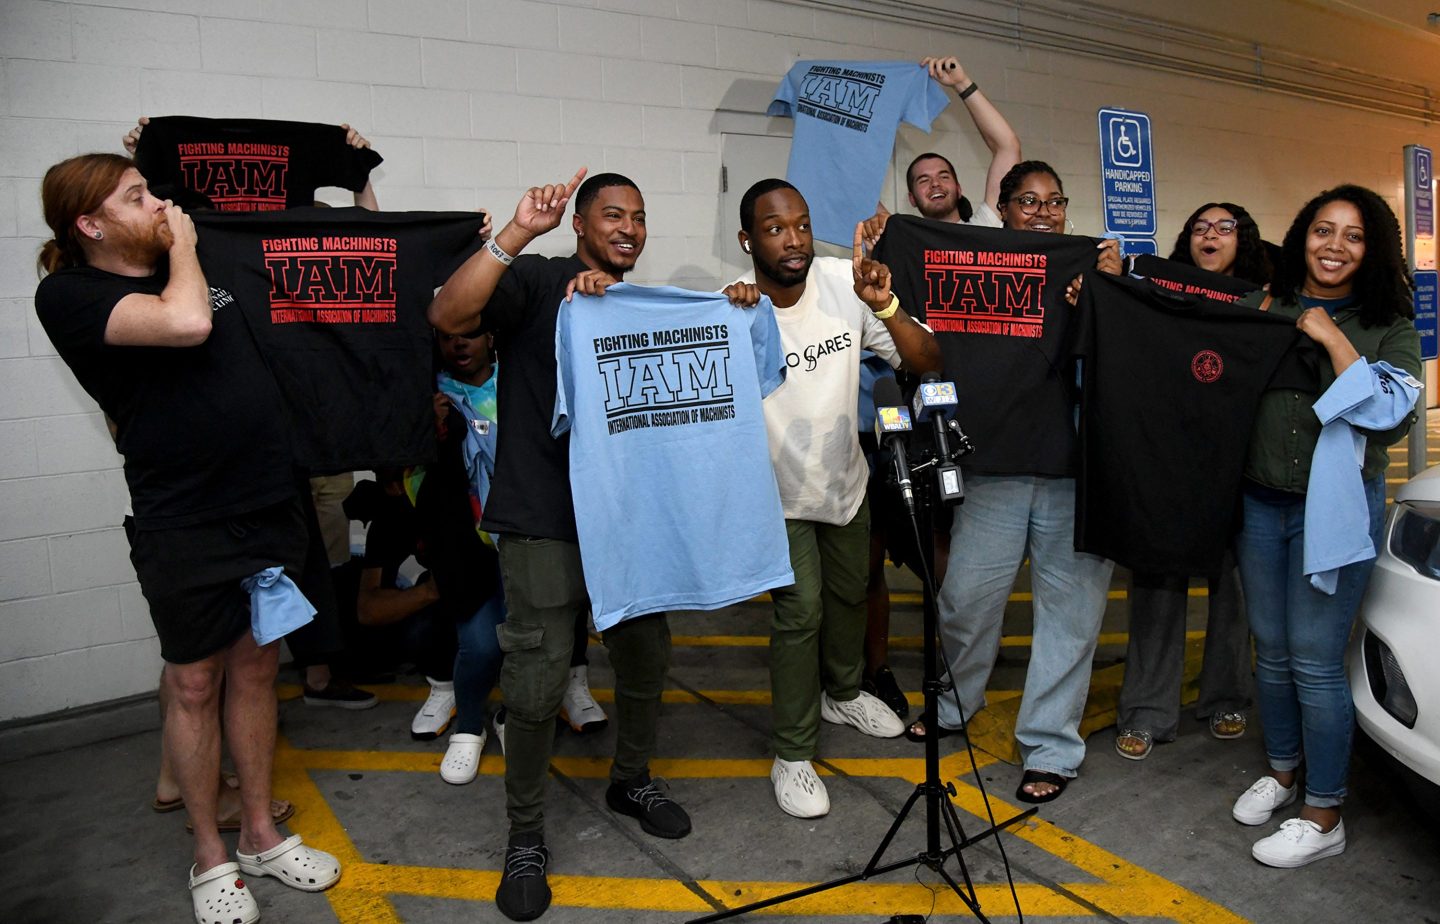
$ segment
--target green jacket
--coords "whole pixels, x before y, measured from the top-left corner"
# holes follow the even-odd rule
[[[1311,407],[1337,377],[1323,348],[1319,352],[1319,390],[1313,394],[1289,389],[1273,389],[1263,393],[1252,433],[1245,470],[1246,478],[1275,489],[1300,494],[1306,493],[1312,457],[1322,425]],[[1338,311],[1333,319],[1366,362],[1384,361],[1417,377],[1423,373],[1419,352],[1419,334],[1410,318],[1397,317],[1387,326],[1363,328],[1356,306]],[[1367,438],[1362,476],[1367,480],[1382,475],[1389,463],[1387,448],[1404,437],[1418,417],[1414,411],[1397,427],[1384,431],[1361,431]],[[1295,319],[1304,311],[1297,301],[1276,301],[1268,308],[1271,314]],[[1263,291],[1242,298],[1239,304],[1257,308],[1264,299]]]

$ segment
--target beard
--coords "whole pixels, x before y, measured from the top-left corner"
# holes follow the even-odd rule
[[[955,211],[958,205],[958,196],[952,198],[948,196],[942,199],[932,200],[923,199],[917,200],[916,208],[922,216],[928,219],[939,220]]]
[[[813,254],[807,255],[805,265],[799,270],[794,271],[788,270],[777,263],[771,263],[758,253],[751,254],[757,274],[767,277],[782,287],[789,287],[805,282],[813,259]]]
[[[121,225],[111,231],[109,236],[112,249],[127,262],[138,265],[153,266],[167,254],[174,240],[168,224],[162,215],[159,221],[147,227],[133,227],[129,225]]]

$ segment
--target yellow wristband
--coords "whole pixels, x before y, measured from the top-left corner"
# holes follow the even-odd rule
[[[897,296],[892,293],[891,299],[887,307],[874,313],[874,317],[879,320],[883,321],[888,319],[896,314],[900,307],[900,301]]]

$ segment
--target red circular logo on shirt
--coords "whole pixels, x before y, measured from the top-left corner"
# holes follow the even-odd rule
[[[1221,357],[1215,352],[1211,350],[1202,350],[1193,357],[1191,363],[1191,370],[1196,380],[1202,383],[1212,383],[1219,379],[1223,372],[1224,365]]]

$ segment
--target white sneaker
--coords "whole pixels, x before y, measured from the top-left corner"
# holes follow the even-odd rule
[[[772,766],[771,777],[777,802],[782,810],[795,817],[812,818],[826,815],[830,808],[828,794],[824,785],[814,770],[810,760],[788,761],[776,757]]]
[[[478,735],[457,732],[451,735],[446,752],[439,769],[439,774],[445,782],[455,785],[469,784],[477,776],[480,759],[486,740],[487,734],[483,731]]]
[[[570,668],[568,684],[561,705],[561,716],[576,733],[587,733],[602,730],[608,723],[608,717],[592,696],[588,684],[588,665],[581,665]]]
[[[1274,777],[1266,775],[1256,780],[1236,801],[1232,809],[1232,817],[1238,822],[1248,825],[1260,825],[1268,822],[1274,811],[1292,803],[1296,797],[1296,786],[1282,787]]]
[[[427,677],[430,688],[430,692],[425,702],[412,720],[411,735],[414,740],[433,740],[443,733],[448,726],[455,711],[456,701],[453,682],[440,682]]]
[[[848,724],[871,736],[881,738],[893,738],[903,734],[905,727],[901,719],[876,696],[862,691],[855,699],[841,702],[832,699],[822,690],[821,701],[821,719],[836,724]]]
[[[492,724],[497,741],[501,749],[502,757],[505,755],[505,719],[506,711],[503,705],[496,710],[492,718]]]
[[[1297,868],[1317,860],[1340,854],[1345,850],[1346,842],[1343,820],[1338,822],[1329,832],[1322,832],[1318,824],[1307,819],[1293,818],[1282,822],[1277,832],[1256,842],[1252,849],[1252,855],[1258,861],[1269,866],[1283,868]]]

